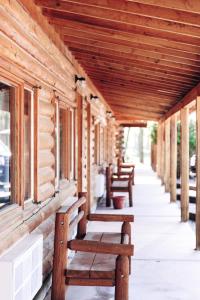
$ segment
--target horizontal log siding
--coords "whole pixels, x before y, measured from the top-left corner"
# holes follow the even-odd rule
[[[39,129],[40,127],[39,134],[39,148],[38,152],[39,160],[39,168],[38,172],[39,182],[38,181],[39,187],[39,196],[38,194],[39,201],[43,201],[54,195],[55,191],[55,159],[56,161],[55,154],[55,130],[54,126],[55,106],[51,102],[53,95],[48,95],[47,93],[46,97],[47,99],[44,98],[45,95],[43,95],[43,98],[39,97]],[[40,123],[41,118],[43,120],[43,124],[47,124],[52,123],[51,130],[48,127],[48,133],[45,125],[43,129],[43,127]]]
[[[1,6],[0,17],[0,25],[1,29],[0,36],[0,68],[1,76],[9,82],[28,85],[30,89],[32,87],[39,86],[38,93],[39,106],[38,109],[38,183],[39,203],[26,202],[24,208],[14,205],[4,210],[0,210],[0,255],[22,237],[34,231],[43,234],[44,242],[43,278],[45,279],[51,271],[52,265],[55,211],[65,202],[66,204],[69,197],[74,195],[77,190],[75,182],[72,181],[60,188],[59,193],[55,195],[55,155],[54,151],[55,143],[55,135],[54,137],[55,124],[54,120],[55,108],[52,102],[53,96],[57,97],[70,108],[76,107],[74,76],[82,69],[75,61],[70,52],[61,45],[59,50],[49,37],[38,24],[31,18],[29,13],[15,0],[4,0]],[[84,109],[83,118],[83,126],[84,130],[83,139],[83,174],[84,190],[87,190],[87,174],[86,170],[87,162],[87,116],[86,109]],[[94,192],[94,176],[97,172],[97,168],[94,165],[94,126],[92,132],[92,159],[93,169],[91,177],[93,179],[92,186]],[[88,95],[93,94],[100,95],[88,79],[88,87],[87,91]],[[100,109],[99,105],[93,104],[92,107],[93,115],[99,116]],[[45,32],[49,24],[44,22]],[[35,4],[27,4],[32,8]],[[55,35],[55,39],[59,40],[58,36]],[[12,82],[10,78],[12,73]]]

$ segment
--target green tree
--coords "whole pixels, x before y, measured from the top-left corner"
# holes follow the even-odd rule
[[[151,140],[152,144],[157,144],[157,123],[153,123],[155,124],[152,124],[151,128],[151,132],[150,137],[151,135]]]
[[[190,119],[189,128],[189,151],[190,157],[195,153],[196,147],[196,126],[195,121],[191,120]],[[178,146],[180,146],[181,140],[181,125],[179,121],[177,124],[177,142]]]

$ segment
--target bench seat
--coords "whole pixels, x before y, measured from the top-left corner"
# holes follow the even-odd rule
[[[78,251],[67,268],[66,277],[71,278],[77,278],[110,279],[114,280],[115,278],[116,259],[116,255],[105,254],[87,253],[82,252]],[[109,242],[119,244],[121,243],[121,233],[106,233],[92,232],[88,232],[83,240],[91,240],[101,242]]]

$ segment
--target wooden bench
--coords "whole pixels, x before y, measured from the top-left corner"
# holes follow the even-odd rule
[[[132,178],[130,174],[129,174],[125,176],[121,176],[124,174],[117,173],[113,173],[113,167],[111,163],[107,168],[106,166],[106,206],[109,207],[111,206],[111,200],[113,196],[113,193],[118,192],[128,193],[129,199],[129,206],[131,207],[133,206],[132,191]]]
[[[120,158],[118,158],[117,163],[118,174],[121,176],[122,175],[130,175],[132,178],[132,184],[134,185],[135,170],[135,166],[134,164],[126,163]]]
[[[56,214],[54,252],[53,267],[52,294],[51,300],[65,300],[65,294],[66,286],[74,285],[83,286],[115,286],[115,300],[128,300],[128,285],[130,270],[130,259],[133,254],[133,245],[131,245],[131,223],[134,219],[133,215],[95,214],[87,214],[87,206],[86,193],[79,193],[79,199],[70,206],[61,208]],[[120,233],[86,232],[87,220],[93,221],[114,222],[123,222],[122,228]],[[68,254],[69,249],[76,251],[71,261],[69,261]],[[74,229],[76,232],[76,237],[72,240]]]

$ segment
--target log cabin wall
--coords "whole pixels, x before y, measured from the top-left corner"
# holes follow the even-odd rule
[[[33,166],[34,175],[32,179],[33,187],[33,197],[24,202],[23,182],[24,178],[23,154],[23,139],[18,141],[17,158],[15,173],[15,198],[12,205],[3,207],[0,211],[0,253],[4,252],[18,240],[31,232],[39,232],[43,234],[44,244],[43,278],[46,279],[51,271],[52,265],[54,230],[55,212],[62,204],[77,193],[77,185],[78,173],[81,177],[81,183],[80,188],[84,191],[90,188],[90,206],[94,209],[97,200],[94,196],[94,179],[102,164],[114,162],[115,152],[115,122],[111,120],[106,120],[106,107],[105,102],[91,103],[91,115],[88,111],[89,95],[98,93],[90,80],[86,91],[76,90],[74,78],[77,73],[85,76],[84,72],[61,41],[56,33],[43,18],[39,10],[33,4],[28,3],[34,19],[30,16],[30,12],[26,9],[16,0],[6,0],[1,4],[0,19],[1,30],[0,35],[1,42],[0,47],[0,81],[15,88],[18,101],[19,116],[22,114],[20,102],[24,95],[24,89],[29,90],[32,96],[34,113],[32,124],[34,128],[34,137],[31,146],[34,151]],[[61,132],[66,139],[65,146],[70,153],[70,162],[66,163],[66,168],[63,172],[64,177],[60,178],[62,171],[59,167],[60,156],[59,141],[59,118],[63,112],[68,121],[64,124],[71,124],[71,131]],[[77,146],[79,134],[78,129],[77,92],[82,100],[81,114],[82,118],[82,135],[81,154],[82,168],[79,174]],[[98,124],[99,136],[101,142],[98,146],[99,160],[95,162],[95,151],[97,142],[95,136],[95,128]],[[16,124],[20,134],[24,133],[20,117]],[[68,140],[74,147],[69,150]],[[91,166],[90,174],[87,170]],[[90,131],[87,126],[91,126]]]

